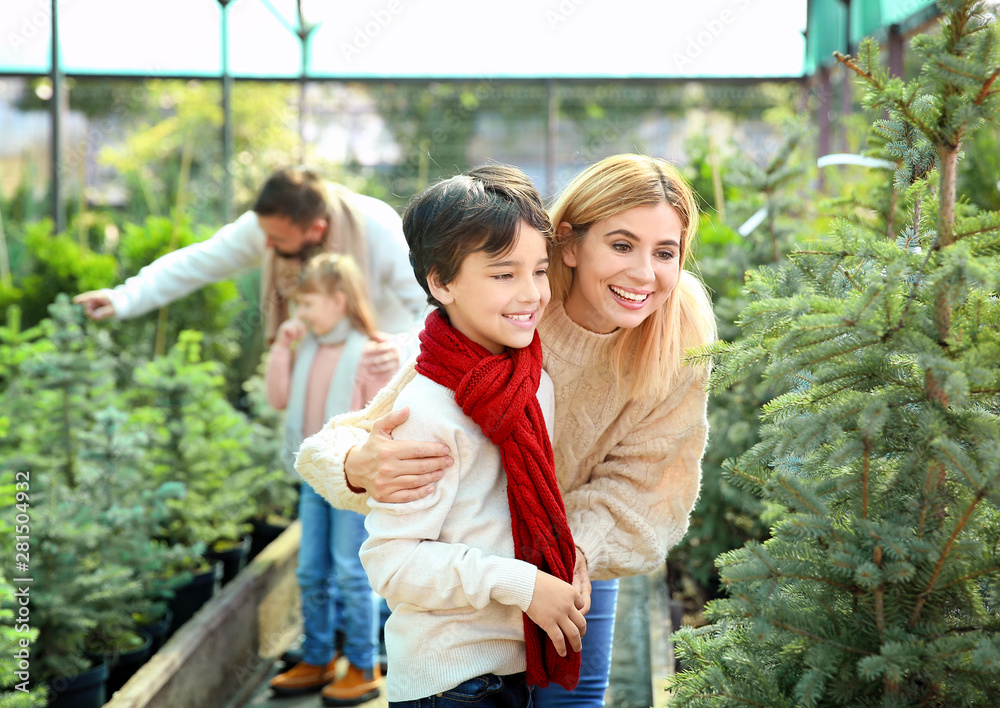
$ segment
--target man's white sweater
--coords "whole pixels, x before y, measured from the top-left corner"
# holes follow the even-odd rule
[[[221,228],[210,238],[165,255],[142,269],[124,283],[106,292],[115,310],[116,317],[123,319],[135,317],[175,301],[207,285],[230,278],[241,272],[261,266],[266,248],[266,237],[254,212],[248,211],[232,223]],[[369,272],[365,274],[380,330],[391,333],[418,331],[426,308],[426,295],[415,279],[408,258],[408,249],[402,231],[401,219],[389,205],[370,197],[354,194],[352,198],[355,206],[364,217],[369,256]]]
[[[406,504],[387,504],[369,500],[370,511],[365,524],[370,537],[361,547],[361,558],[375,591],[388,600],[392,613],[384,628],[390,669],[386,682],[387,699],[394,702],[421,699],[451,689],[467,680],[486,673],[504,675],[526,671],[523,616],[531,603],[537,568],[515,558],[507,493],[507,480],[498,449],[457,405],[452,391],[418,374],[400,391],[393,408],[410,407],[409,418],[392,432],[395,440],[439,441],[449,446],[454,462],[429,497]],[[537,395],[551,439],[554,410],[554,393],[551,379],[544,372]]]

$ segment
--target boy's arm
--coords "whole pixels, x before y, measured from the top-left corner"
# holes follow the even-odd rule
[[[412,603],[432,611],[465,607],[484,608],[491,602],[513,605],[526,612],[531,603],[537,569],[527,562],[488,554],[467,544],[443,542],[437,540],[453,506],[462,480],[462,464],[457,453],[458,441],[443,421],[421,418],[415,414],[407,423],[398,427],[395,432],[408,438],[429,436],[444,443],[452,450],[456,463],[435,486],[434,494],[417,501],[399,504],[383,504],[370,499],[371,510],[365,522],[368,537],[361,548],[360,556],[374,590],[392,603]]]

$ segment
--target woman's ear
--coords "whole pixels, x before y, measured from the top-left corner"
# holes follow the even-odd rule
[[[572,238],[573,232],[573,228],[570,223],[563,221],[556,227],[557,242],[565,244],[561,250],[562,259],[564,264],[569,267],[577,267],[577,262],[576,250],[578,242]]]
[[[442,285],[436,272],[432,270],[427,276],[427,282],[430,293],[435,299],[443,305],[451,305],[454,301],[454,297],[447,285]]]

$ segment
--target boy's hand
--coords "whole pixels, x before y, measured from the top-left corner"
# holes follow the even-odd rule
[[[276,333],[275,344],[287,348],[304,337],[307,332],[307,327],[303,321],[295,318],[284,321]]]
[[[588,613],[591,605],[591,584],[587,562],[583,553],[578,546],[575,550],[576,554],[572,585],[582,596],[584,600],[584,605],[581,609],[581,613],[585,615]]]
[[[403,503],[423,498],[433,492],[432,483],[443,477],[443,470],[454,463],[445,444],[419,441],[396,441],[391,438],[392,430],[406,420],[409,412],[407,407],[391,412],[375,421],[370,435],[365,443],[350,450],[345,461],[345,474],[349,486],[355,490],[364,490],[377,501],[383,503]]]
[[[580,652],[582,645],[582,637],[586,630],[586,620],[581,612],[585,602],[582,595],[572,585],[538,569],[532,599],[526,614],[534,622],[547,633],[560,656],[566,656],[566,642],[575,651]]]

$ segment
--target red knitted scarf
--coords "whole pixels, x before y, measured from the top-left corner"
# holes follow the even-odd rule
[[[499,448],[503,467],[508,479],[507,492],[516,558],[523,560],[567,582],[572,582],[575,557],[575,548],[555,475],[553,452],[537,397],[542,365],[541,346],[537,331],[530,346],[494,355],[453,328],[438,310],[427,317],[424,330],[420,334],[421,347],[416,364],[417,372],[455,392],[456,403],[481,427],[484,434]],[[524,614],[528,684],[543,687],[554,681],[570,691],[577,685],[580,669],[580,654],[567,647],[567,657],[560,657],[545,633]]]

